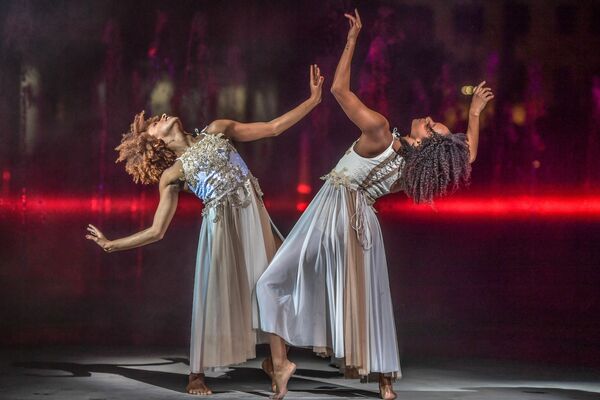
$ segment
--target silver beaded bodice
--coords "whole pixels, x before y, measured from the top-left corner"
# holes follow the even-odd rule
[[[217,208],[215,222],[221,216],[220,210],[226,201],[233,207],[245,207],[252,201],[252,191],[254,190],[260,199],[262,193],[257,181],[252,175],[247,166],[237,151],[223,134],[204,134],[203,138],[188,148],[182,156],[177,159],[181,161],[183,175],[189,189],[204,202],[203,214],[205,217],[211,208]]]

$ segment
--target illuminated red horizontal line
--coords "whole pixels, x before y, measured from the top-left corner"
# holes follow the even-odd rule
[[[484,216],[521,216],[525,215],[570,216],[581,216],[600,217],[600,196],[585,197],[544,197],[517,196],[513,197],[475,198],[453,198],[436,201],[435,206],[417,205],[409,202],[403,203],[383,200],[376,206],[381,214],[389,213],[394,214],[398,213],[441,214]]]
[[[378,201],[375,207],[381,215],[424,215],[489,216],[525,216],[529,215],[560,216],[600,217],[600,196],[561,197],[557,196],[507,196],[505,197],[454,197],[436,201],[434,209],[428,205],[416,205],[406,199],[393,197]],[[109,197],[104,199],[84,197],[29,197],[21,199],[11,198],[0,198],[0,212],[5,213],[79,214],[88,213],[153,213],[159,200],[152,197],[144,199],[125,197]],[[307,201],[288,201],[280,199],[266,199],[266,207],[273,212],[284,212],[297,213],[307,205]],[[184,196],[179,200],[178,213],[198,213],[202,208],[201,202],[190,196]]]

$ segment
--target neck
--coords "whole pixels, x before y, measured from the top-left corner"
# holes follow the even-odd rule
[[[167,147],[173,151],[179,158],[190,146],[196,142],[195,138],[192,135],[181,129],[177,129],[174,133],[174,137],[172,141],[168,143]]]

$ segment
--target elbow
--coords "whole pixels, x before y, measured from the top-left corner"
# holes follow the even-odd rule
[[[281,134],[283,131],[281,124],[273,121],[268,124],[266,135],[268,137],[275,137]]]
[[[348,88],[343,88],[335,86],[332,86],[330,90],[334,97],[338,103],[344,101],[351,92]]]
[[[330,89],[331,94],[336,98],[341,95],[344,91],[341,87],[334,85],[332,85],[332,87]]]
[[[476,159],[476,154],[472,154],[471,156],[470,154],[469,161],[470,164],[474,163],[474,162]]]
[[[151,228],[150,232],[150,238],[152,242],[154,242],[159,241],[163,239],[165,233],[164,231],[159,229]]]

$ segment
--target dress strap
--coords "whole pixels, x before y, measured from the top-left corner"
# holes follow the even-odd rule
[[[204,135],[208,134],[206,132],[206,131],[209,125],[207,125],[201,130],[200,130],[197,128],[194,129],[195,135],[193,136],[197,136],[201,134]]]
[[[355,139],[357,140],[353,141],[347,150],[346,153],[347,154],[354,151],[354,147],[355,145],[359,140],[360,139]]]

